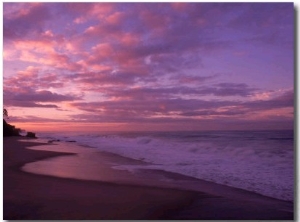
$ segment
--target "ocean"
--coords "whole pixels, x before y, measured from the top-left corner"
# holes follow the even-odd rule
[[[39,138],[43,138],[49,140],[72,141],[88,148],[93,148],[131,158],[146,161],[149,165],[125,165],[114,167],[119,169],[133,171],[137,169],[158,169],[178,173],[196,178],[205,180],[258,193],[267,196],[283,200],[293,201],[294,195],[294,134],[293,130],[284,130],[280,131],[223,131],[199,132],[195,131],[189,132],[95,132],[89,133],[85,132],[59,133],[61,132],[49,133],[41,133],[37,134]]]

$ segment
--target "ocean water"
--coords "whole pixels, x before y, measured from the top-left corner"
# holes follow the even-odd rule
[[[209,181],[251,191],[279,199],[286,200],[293,200],[294,194],[294,138],[292,129],[283,131],[252,131],[194,132],[110,132],[88,133],[84,132],[80,133],[42,133],[37,135],[41,138],[52,139],[58,139],[61,141],[76,141],[78,144],[127,157],[144,161],[150,163],[149,165],[129,165],[117,166],[116,169],[133,171],[140,168],[153,169],[159,169],[167,171],[174,172]]]

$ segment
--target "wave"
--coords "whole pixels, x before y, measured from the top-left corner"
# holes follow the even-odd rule
[[[53,134],[48,136],[64,141],[71,140],[75,140],[78,144],[96,148],[101,150],[118,154],[123,156],[148,162],[150,164],[147,168],[164,170],[179,173],[197,178],[252,191],[265,195],[285,200],[292,200],[294,179],[293,164],[294,155],[293,148],[293,140],[282,139],[280,140],[271,140],[268,138],[291,138],[289,133],[286,134],[277,132],[246,132],[241,133],[231,132],[201,133],[196,132],[172,133],[163,132],[165,133],[109,133],[87,134],[85,133],[60,136]],[[139,167],[135,165],[130,167]]]

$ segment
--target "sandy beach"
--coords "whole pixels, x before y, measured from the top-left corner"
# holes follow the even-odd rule
[[[235,220],[239,219],[264,220],[293,220],[293,203],[270,198],[243,190],[228,187],[187,177],[182,175],[163,171],[145,170],[135,173],[124,170],[113,169],[115,167],[129,162],[133,164],[146,164],[141,161],[135,160],[104,152],[90,153],[82,149],[66,145],[67,149],[58,151],[56,145],[38,143],[33,139],[25,139],[21,137],[4,138],[3,155],[4,168],[3,173],[3,188],[4,206],[3,215],[5,220],[28,219],[50,220],[69,219],[73,220],[92,219],[194,219]],[[44,162],[41,166],[52,167],[47,175],[41,170],[40,174],[35,174],[21,170],[32,163],[31,167],[40,165],[33,165]],[[96,158],[97,166],[88,165],[87,158]],[[57,172],[53,171],[55,165]]]

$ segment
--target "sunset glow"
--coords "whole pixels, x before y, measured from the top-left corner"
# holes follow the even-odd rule
[[[43,131],[65,130],[63,131],[154,130],[210,130],[293,129],[294,111],[294,9],[293,3],[3,3],[3,56],[4,64],[3,71],[4,107],[8,110],[9,116],[8,122],[26,130]]]

